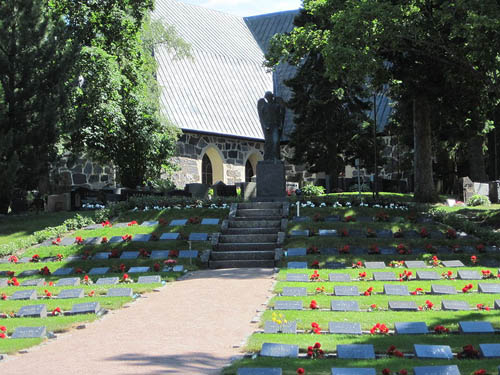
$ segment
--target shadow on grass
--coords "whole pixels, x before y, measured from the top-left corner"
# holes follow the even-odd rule
[[[190,274],[189,278],[190,280],[195,279],[255,279],[272,276],[274,274],[274,270],[269,268],[238,268],[236,269],[226,269],[204,270],[197,271]]]

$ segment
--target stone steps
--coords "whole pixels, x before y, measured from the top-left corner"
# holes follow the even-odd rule
[[[213,251],[211,254],[213,260],[274,260],[275,255],[275,251],[237,251],[233,252],[229,251]]]
[[[233,243],[237,244],[242,243],[275,243],[278,236],[276,232],[275,234],[235,234],[237,235],[231,234],[222,234],[219,238],[219,243]]]
[[[228,268],[274,268],[274,260],[209,260],[209,268],[213,269]]]
[[[252,227],[238,228],[232,228],[232,227],[222,231],[223,235],[247,235],[252,234],[256,235],[267,234],[275,234],[277,233],[276,228],[256,228]]]
[[[216,245],[215,250],[222,251],[274,251],[277,245],[274,241],[269,243],[220,243]]]
[[[252,217],[252,220],[245,220],[241,219],[233,219],[228,221],[228,228],[274,228],[277,230],[279,230],[281,222],[280,219],[274,220],[254,220]]]
[[[281,215],[268,216],[266,215],[263,215],[259,216],[236,216],[231,218],[231,221],[259,221],[257,222],[266,221],[278,221],[282,219]]]
[[[238,208],[236,213],[236,217],[256,217],[254,216],[260,217],[277,216],[281,216],[281,209],[240,209]]]

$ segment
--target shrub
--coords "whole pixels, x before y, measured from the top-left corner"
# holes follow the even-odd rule
[[[487,206],[491,205],[491,203],[488,197],[483,195],[476,194],[469,198],[468,202],[466,203],[470,206]]]
[[[361,191],[364,192],[370,192],[371,190],[369,185],[367,184],[361,184]],[[350,186],[348,190],[351,192],[355,192],[359,191],[358,184],[354,184]]]
[[[307,184],[301,189],[304,195],[307,196],[316,196],[324,194],[325,188],[322,186],[316,186],[311,183],[310,183],[308,184]]]

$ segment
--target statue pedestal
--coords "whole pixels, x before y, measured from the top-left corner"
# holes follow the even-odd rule
[[[266,200],[282,200],[286,199],[285,170],[284,162],[280,161],[265,160],[257,162],[257,171],[256,175],[257,179],[257,200],[261,199]]]

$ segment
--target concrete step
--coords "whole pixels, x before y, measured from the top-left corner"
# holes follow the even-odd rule
[[[271,216],[263,215],[265,216],[236,216],[229,219],[232,221],[278,221],[282,219],[281,215]]]
[[[272,243],[277,241],[277,234],[246,234],[228,235],[224,234],[219,237],[219,243],[264,243],[262,242],[268,243]]]
[[[277,216],[281,216],[283,210],[279,209],[240,209],[238,208],[236,212],[236,217],[258,217]]]
[[[253,218],[250,220],[241,220],[241,218],[237,218],[236,220],[232,220],[232,219],[228,221],[228,228],[275,228],[279,229],[281,225],[281,220],[254,220]]]
[[[228,251],[212,251],[210,260],[270,260],[274,260],[275,255],[275,251],[238,251],[234,252]]]
[[[284,203],[280,202],[248,202],[246,203],[238,203],[238,210],[243,209],[282,209]]]
[[[228,228],[227,230],[223,231],[222,232],[223,235],[238,235],[259,234],[277,234],[280,228],[276,227],[274,228]]]
[[[271,243],[217,243],[215,250],[222,251],[268,251],[275,250],[277,247],[276,241]]]
[[[219,260],[215,261],[209,261],[209,268],[213,269],[228,268],[274,268],[274,260]]]

